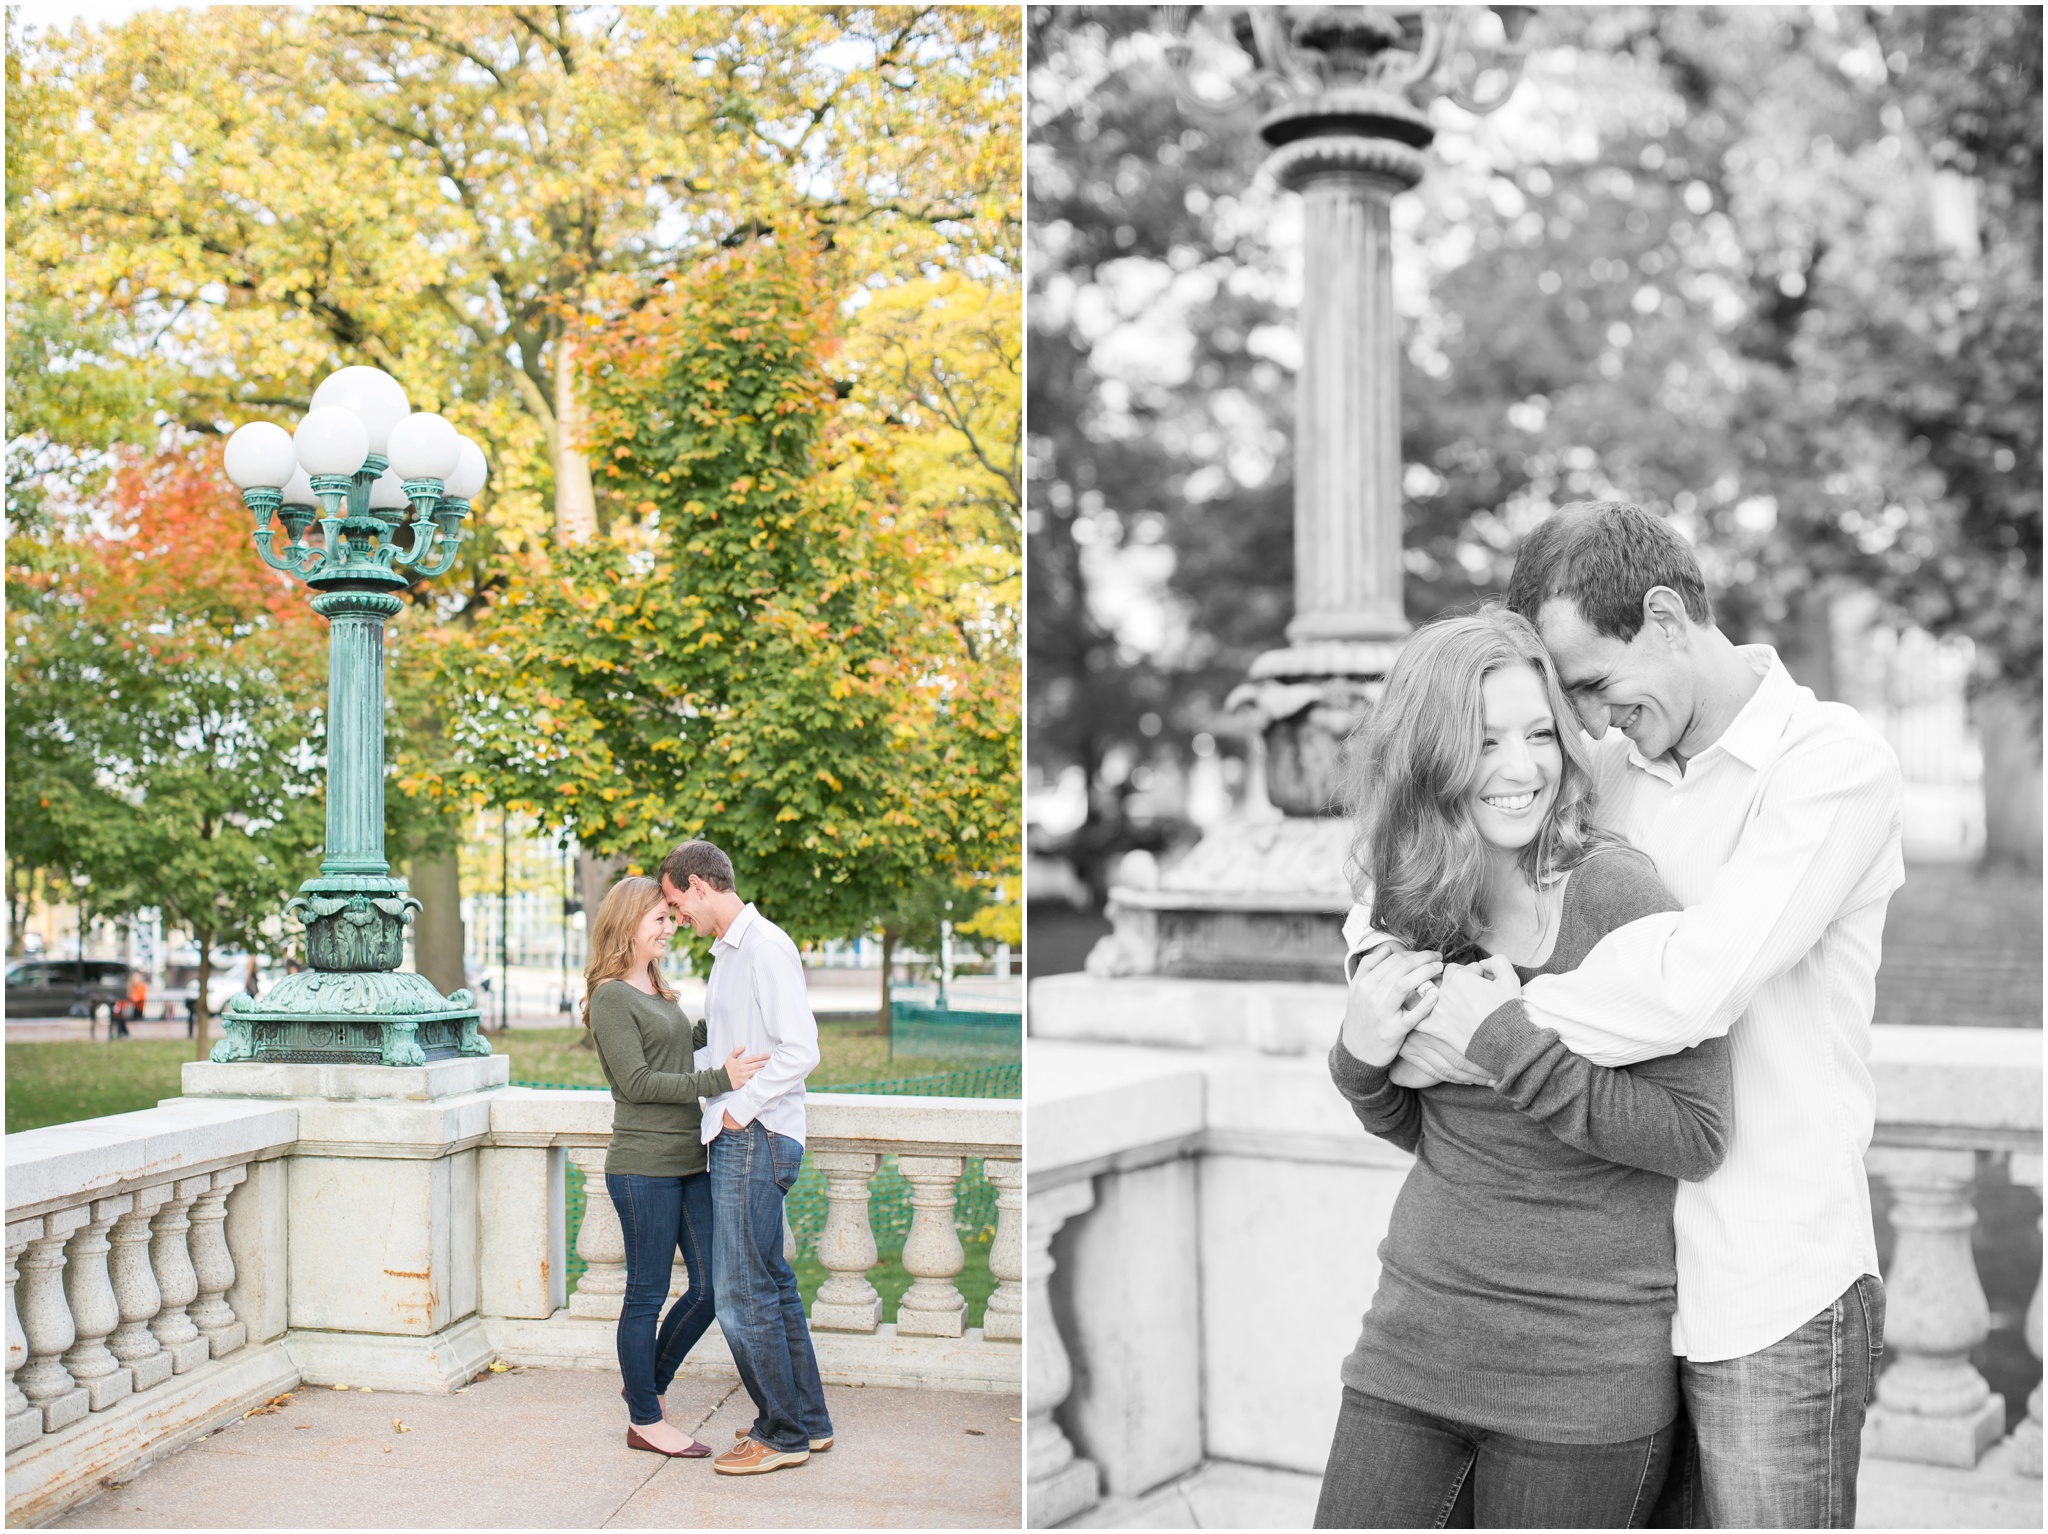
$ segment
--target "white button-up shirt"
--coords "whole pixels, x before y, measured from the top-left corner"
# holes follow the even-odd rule
[[[1885,906],[1903,880],[1901,775],[1894,752],[1859,714],[1797,685],[1767,645],[1740,650],[1763,680],[1725,733],[1684,768],[1643,758],[1618,730],[1594,744],[1601,820],[1650,856],[1683,910],[1646,917],[1609,933],[1571,973],[1535,977],[1523,990],[1527,1017],[1585,1059],[1615,1067],[1666,1055],[1726,1032],[1732,1061],[1733,1127],[1725,1163],[1701,1183],[1680,1182],[1674,1211],[1678,1284],[1673,1350],[1702,1363],[1739,1357],[1776,1343],[1830,1304],[1861,1275],[1878,1271],[1863,1155],[1875,1124],[1875,1090],[1867,1064]],[[1354,912],[1355,952],[1366,946],[1365,925]]]
[[[702,1138],[708,1145],[723,1128],[726,1113],[743,1126],[759,1119],[771,1132],[802,1142],[805,1138],[804,1080],[820,1059],[817,1025],[811,1009],[799,952],[792,940],[749,902],[713,946],[713,964],[705,995],[707,1045],[697,1058],[704,1068],[722,1065],[736,1047],[749,1054],[769,1054],[769,1060],[743,1088],[704,1100]]]

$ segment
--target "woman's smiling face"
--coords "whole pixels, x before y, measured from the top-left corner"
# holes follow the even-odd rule
[[[635,933],[635,964],[658,963],[666,951],[670,937],[675,927],[675,918],[669,902],[665,899],[656,902],[642,919]]]
[[[1535,838],[1555,804],[1563,764],[1557,729],[1541,675],[1530,665],[1504,666],[1483,677],[1481,688],[1484,724],[1479,775],[1469,799],[1474,824],[1487,844],[1504,851],[1519,851]]]

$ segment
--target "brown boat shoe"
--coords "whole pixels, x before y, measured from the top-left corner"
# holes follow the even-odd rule
[[[810,1451],[816,1453],[830,1450],[834,1442],[834,1437],[829,1435],[821,1438],[810,1438],[808,1446]],[[742,1427],[735,1430],[735,1439],[746,1439],[752,1430],[747,1427]]]
[[[805,1463],[810,1456],[809,1450],[780,1451],[749,1437],[741,1440],[731,1449],[714,1459],[713,1468],[716,1473],[732,1475],[760,1474]]]

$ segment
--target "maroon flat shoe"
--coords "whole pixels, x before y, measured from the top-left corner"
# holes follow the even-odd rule
[[[626,1432],[626,1443],[629,1448],[658,1453],[667,1457],[696,1458],[708,1457],[713,1451],[707,1446],[692,1439],[686,1448],[678,1450],[665,1450],[641,1436],[635,1427],[629,1426]]]

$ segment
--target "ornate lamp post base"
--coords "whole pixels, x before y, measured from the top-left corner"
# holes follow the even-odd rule
[[[345,875],[309,879],[286,909],[305,926],[311,968],[287,976],[259,1000],[238,993],[221,1016],[226,1036],[210,1052],[214,1062],[332,1063],[413,1066],[460,1056],[487,1056],[493,1051],[478,1032],[480,1016],[473,994],[464,988],[445,998],[423,975],[396,970],[403,957],[403,935],[420,907],[401,878]]]

